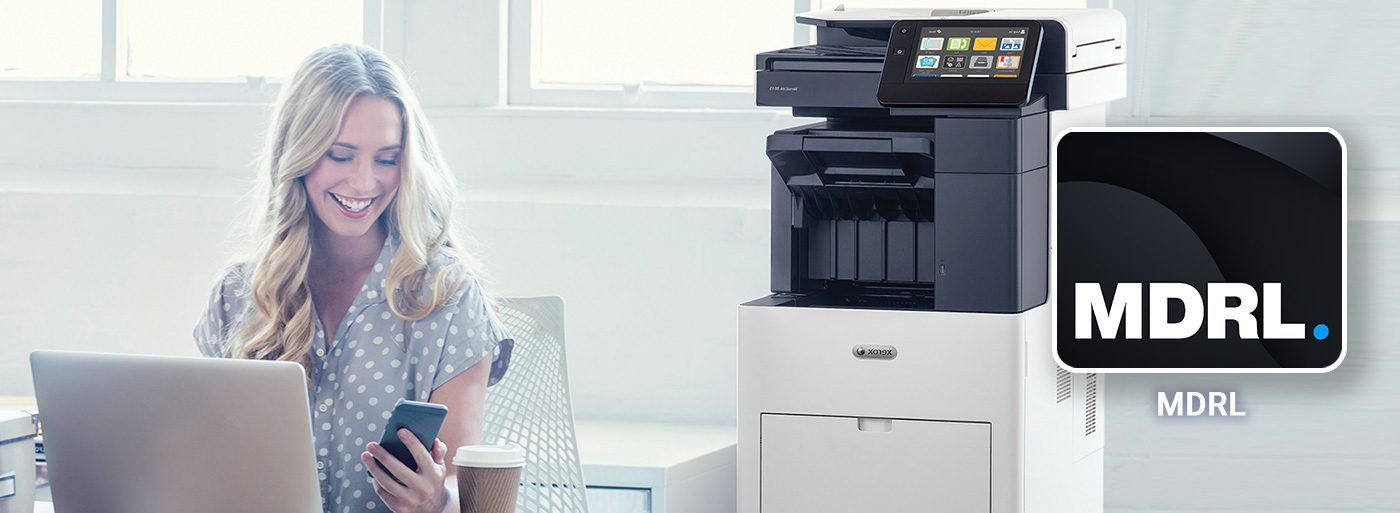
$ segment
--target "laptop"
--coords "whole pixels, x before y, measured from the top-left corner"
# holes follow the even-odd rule
[[[55,513],[177,513],[320,512],[322,504],[315,467],[305,375],[298,363],[281,362],[45,351],[30,353]]]

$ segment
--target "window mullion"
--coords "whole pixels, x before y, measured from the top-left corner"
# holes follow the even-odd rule
[[[403,59],[405,52],[405,7],[402,1],[389,1],[375,0],[382,4],[376,15],[380,29],[381,40],[378,49],[395,59]]]
[[[506,104],[528,105],[534,103],[535,75],[533,69],[538,61],[538,25],[535,18],[536,10],[531,0],[509,0],[507,7],[507,44],[506,49],[507,59],[505,67],[506,77]]]
[[[100,79],[104,82],[111,82],[116,81],[119,50],[118,38],[119,0],[102,0],[102,46]]]
[[[363,27],[363,33],[362,37],[364,45],[383,50],[384,46],[383,14],[384,4],[382,0],[365,0],[362,7],[363,9],[362,21]]]

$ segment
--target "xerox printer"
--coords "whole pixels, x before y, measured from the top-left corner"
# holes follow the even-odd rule
[[[1102,416],[1097,407],[1102,381],[1093,374],[1068,374],[1052,362],[1048,310],[1050,153],[1053,136],[1066,127],[1103,125],[1107,103],[1126,94],[1124,18],[1112,9],[928,11],[839,9],[800,14],[796,21],[815,27],[816,44],[757,55],[757,104],[790,108],[797,117],[817,118],[814,123],[774,132],[766,141],[772,176],[771,295],[739,306],[738,401],[738,512],[743,513],[868,511],[1089,512],[1102,511]]]
[[[757,104],[791,107],[795,116],[826,118],[821,122],[777,132],[768,138],[767,152],[773,164],[772,290],[777,293],[818,294],[835,301],[853,295],[931,300],[936,311],[1019,312],[1044,302],[1046,296],[1048,168],[1050,135],[1067,126],[1103,124],[1105,102],[1126,94],[1122,15],[1109,9],[1078,10],[985,12],[961,17],[895,21],[912,13],[905,11],[829,11],[800,15],[798,21],[816,26],[817,44],[759,54],[757,61]]]

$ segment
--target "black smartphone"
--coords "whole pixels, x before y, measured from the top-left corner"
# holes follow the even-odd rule
[[[417,464],[410,451],[397,435],[398,429],[405,428],[412,432],[430,453],[448,411],[447,407],[437,404],[400,399],[395,404],[391,417],[386,424],[380,443],[385,449],[412,470],[416,472],[418,468]],[[391,474],[381,463],[377,462],[382,470]]]

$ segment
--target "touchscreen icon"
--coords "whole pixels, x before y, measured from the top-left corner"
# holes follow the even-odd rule
[[[940,56],[935,55],[918,56],[917,68],[936,68],[939,66]]]
[[[990,51],[995,50],[997,42],[997,38],[993,37],[980,37],[975,39],[973,47],[973,51]]]
[[[949,55],[943,61],[943,68],[962,68],[966,66],[967,56],[961,55]]]
[[[997,56],[996,67],[998,69],[1015,69],[1019,68],[1020,56]]]
[[[992,67],[992,56],[988,55],[974,55],[971,59],[971,63],[970,67],[974,69],[988,69]]]
[[[948,38],[948,50],[957,51],[964,51],[969,49],[971,41],[971,38],[965,37],[960,37],[956,38]]]
[[[1001,39],[1001,43],[999,49],[1001,51],[1021,51],[1023,46],[1024,38],[1014,38],[1009,37]]]
[[[940,37],[923,37],[920,46],[920,50],[925,51],[933,51],[942,50],[944,38]]]

